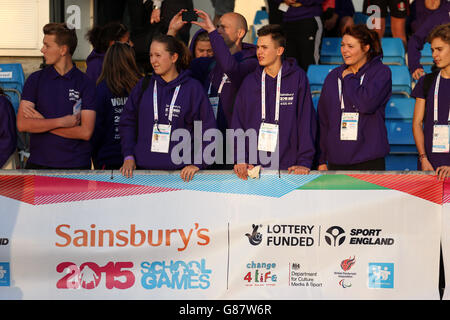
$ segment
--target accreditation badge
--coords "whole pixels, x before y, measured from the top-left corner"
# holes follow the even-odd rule
[[[356,141],[358,136],[358,131],[359,113],[355,112],[343,112],[342,115],[341,120],[340,139],[343,140],[352,141]]]
[[[171,132],[171,125],[159,124],[154,124],[151,145],[151,152],[165,153],[169,153],[169,148]]]
[[[274,124],[266,123],[262,122],[260,128],[258,138],[258,151],[275,152],[278,140],[278,136],[279,128],[278,124]]]
[[[209,97],[209,100],[213,110],[215,119],[217,119],[218,108],[219,104],[219,98],[218,96],[216,97]]]
[[[435,153],[449,153],[449,125],[434,125],[433,128],[433,139],[432,152]]]
[[[82,100],[83,99],[78,99],[74,105],[73,108],[73,115],[76,115],[80,113],[81,112]]]

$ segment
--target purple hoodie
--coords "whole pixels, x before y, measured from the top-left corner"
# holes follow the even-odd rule
[[[220,96],[217,120],[219,129],[223,130],[230,127],[232,119],[234,103],[237,93],[245,77],[256,69],[259,65],[256,56],[256,46],[245,43],[242,44],[242,50],[232,55],[224,40],[217,30],[209,33],[210,40],[215,56],[215,63],[208,77],[207,85],[206,89],[208,90],[210,84],[212,83],[210,96],[217,96],[218,91],[223,78],[224,73],[228,76],[228,80],[225,82]]]
[[[303,4],[298,7],[289,6],[288,12],[283,12],[283,22],[291,22],[309,18],[318,17],[322,16],[322,4],[324,0],[298,0],[295,2]],[[283,0],[273,0],[279,4],[283,2]]]
[[[202,131],[216,127],[213,111],[206,94],[198,81],[190,77],[190,71],[182,71],[177,78],[167,84],[160,76],[155,74],[151,76],[148,88],[144,93],[139,106],[137,104],[142,86],[142,78],[132,91],[122,112],[119,127],[123,157],[133,155],[139,168],[159,170],[175,170],[180,169],[193,162],[195,156],[192,151],[191,163],[176,164],[172,162],[171,155],[172,149],[180,142],[170,141],[169,153],[163,153],[151,152],[151,145],[154,121],[153,106],[153,91],[155,80],[157,84],[158,112],[159,123],[168,124],[169,107],[176,87],[181,84],[179,93],[175,103],[172,122],[172,136],[176,129],[181,128],[187,129],[193,139],[194,135],[194,121],[202,121]],[[195,164],[203,169],[205,164]]]
[[[389,153],[389,146],[385,121],[385,108],[392,92],[391,70],[381,62],[381,55],[368,62],[355,74],[350,74],[342,79],[342,73],[348,66],[344,64],[332,70],[325,79],[318,105],[318,111],[320,127],[320,152],[319,164],[331,163],[341,165],[355,164],[383,157]],[[338,77],[342,81],[343,95],[345,106],[344,112],[359,112],[358,135],[357,141],[340,141],[340,127],[342,114],[338,88]]]
[[[279,169],[285,170],[294,165],[299,165],[311,168],[315,150],[315,142],[317,127],[317,120],[311,97],[308,79],[305,72],[299,67],[294,59],[288,58],[282,63],[282,70],[280,98],[279,133]],[[261,78],[264,67],[259,67],[246,77],[240,88],[236,99],[235,110],[231,127],[235,130],[240,128],[244,130],[254,129],[258,135],[261,122]],[[277,77],[273,78],[266,74],[266,122],[274,124]],[[245,159],[241,159],[237,153],[235,143],[235,163],[249,163],[249,151],[246,147]],[[259,155],[256,164],[260,164]]]
[[[408,41],[408,64],[410,72],[413,73],[416,69],[424,67],[420,63],[421,54],[420,52],[423,48],[425,43],[427,42],[427,38],[430,33],[436,26],[448,23],[450,23],[450,1],[447,1],[447,3],[443,5],[432,14],[425,20],[421,26],[417,31]]]
[[[16,150],[17,142],[16,119],[14,110],[12,104],[6,96],[0,95],[0,169],[4,165],[14,151]]]
[[[105,53],[98,53],[97,51],[93,50],[92,51],[89,55],[86,60],[87,67],[86,71],[86,75],[92,80],[96,83],[101,73],[104,59],[105,55]]]

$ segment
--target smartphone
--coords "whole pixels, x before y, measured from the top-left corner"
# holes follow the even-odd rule
[[[196,12],[194,11],[183,11],[182,14],[182,21],[190,22],[193,21],[197,21],[198,16]]]

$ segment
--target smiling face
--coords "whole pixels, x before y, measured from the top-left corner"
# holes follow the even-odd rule
[[[257,58],[260,65],[264,67],[270,66],[280,59],[284,51],[284,47],[279,46],[276,41],[273,40],[271,35],[262,36],[258,37],[257,46]]]
[[[432,56],[437,67],[443,69],[449,66],[450,64],[450,44],[446,42],[444,42],[441,38],[437,37],[432,40],[431,44]]]
[[[342,39],[341,46],[341,53],[345,64],[350,66],[357,65],[363,65],[367,60],[367,53],[370,47],[369,45],[362,47],[358,39],[352,36],[345,34]]]
[[[44,35],[43,42],[43,46],[40,51],[44,54],[45,63],[49,65],[53,65],[57,63],[68,51],[68,49],[66,45],[61,46],[56,43],[56,35]]]
[[[175,64],[178,58],[178,54],[174,53],[173,55],[168,52],[165,44],[157,41],[153,41],[150,48],[150,62],[156,74],[163,76],[163,75],[167,74],[175,69],[176,71],[176,66]]]

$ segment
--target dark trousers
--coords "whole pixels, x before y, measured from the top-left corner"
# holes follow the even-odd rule
[[[82,167],[66,168],[59,168],[44,166],[36,164],[30,163],[29,160],[26,164],[25,169],[36,170],[90,170],[91,168],[91,166],[90,165]]]
[[[372,160],[371,160],[360,163],[347,165],[343,165],[328,163],[328,170],[336,170],[357,171],[364,171],[369,170],[384,171],[385,169],[385,158],[380,158]]]
[[[318,18],[309,18],[291,22],[283,22],[283,29],[286,35],[286,51],[285,53],[287,57],[292,57],[296,59],[299,66],[306,72],[310,64],[318,64],[319,60],[320,48],[323,27],[319,16]]]

